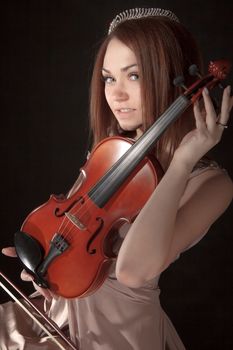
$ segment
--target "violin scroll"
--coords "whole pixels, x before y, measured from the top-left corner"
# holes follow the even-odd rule
[[[229,73],[231,68],[231,64],[229,60],[223,59],[224,60],[212,61],[210,63],[208,69],[209,73],[219,80],[223,80],[226,79],[226,78]]]
[[[230,71],[231,67],[231,62],[225,59],[221,59],[223,60],[211,61],[209,64],[208,70],[208,74],[207,75],[201,76],[197,68],[193,69],[189,69],[189,73],[192,75],[196,75],[200,78],[188,88],[185,90],[184,95],[189,100],[193,103],[201,97],[202,91],[205,87],[209,90],[210,90],[220,83],[220,81],[226,79],[226,78]],[[194,68],[194,65],[190,66]]]

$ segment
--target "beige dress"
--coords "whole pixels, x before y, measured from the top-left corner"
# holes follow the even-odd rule
[[[81,350],[185,350],[184,346],[170,320],[161,307],[159,298],[160,290],[158,284],[159,276],[148,282],[142,288],[130,288],[118,282],[115,275],[115,266],[112,267],[108,277],[102,286],[92,295],[85,298],[75,299],[66,299],[60,298],[57,300],[53,299],[51,304],[47,303],[46,308],[50,316],[62,327],[68,323],[70,332],[71,338]],[[45,337],[43,337],[41,332],[27,316],[12,303],[10,302],[0,306],[0,350],[21,350],[58,349]],[[208,165],[204,164],[194,171],[191,175],[192,177],[209,168],[216,168],[216,164],[213,163]],[[127,231],[128,227],[123,227],[119,234],[121,238],[118,243],[122,241]]]

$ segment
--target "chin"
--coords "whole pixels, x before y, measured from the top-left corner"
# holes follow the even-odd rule
[[[122,123],[120,124],[119,124],[121,129],[124,131],[135,131],[142,126],[140,125],[142,124],[136,125],[125,125]]]

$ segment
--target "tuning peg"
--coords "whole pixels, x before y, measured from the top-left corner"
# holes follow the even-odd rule
[[[184,84],[184,77],[182,76],[178,76],[173,80],[173,84],[177,87],[181,87],[185,90],[188,90],[186,86]]]
[[[202,75],[201,75],[197,66],[197,65],[194,64],[190,66],[189,69],[189,74],[192,76],[199,76],[197,77],[202,78]],[[224,86],[220,83],[218,83],[219,88],[223,90],[224,88]]]
[[[188,70],[190,75],[193,76],[199,76],[197,77],[202,78],[202,75],[201,75],[197,66],[198,65],[192,64],[189,68]]]

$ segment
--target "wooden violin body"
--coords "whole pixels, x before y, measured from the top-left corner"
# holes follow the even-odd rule
[[[84,174],[82,186],[68,199],[62,199],[53,195],[50,197],[49,201],[33,211],[26,219],[21,228],[23,232],[35,238],[42,246],[46,256],[49,252],[55,234],[59,234],[58,245],[67,244],[67,248],[50,262],[44,272],[44,267],[37,267],[33,274],[38,273],[41,277],[45,276],[51,290],[64,297],[68,298],[85,296],[93,292],[102,284],[115,257],[112,248],[118,229],[123,223],[132,221],[146,202],[155,188],[162,174],[162,170],[158,162],[152,156],[143,159],[124,185],[119,188],[115,195],[101,208],[88,195],[89,191],[131,146],[132,141],[119,137],[113,137],[104,140],[95,148],[86,164],[81,170]]]

